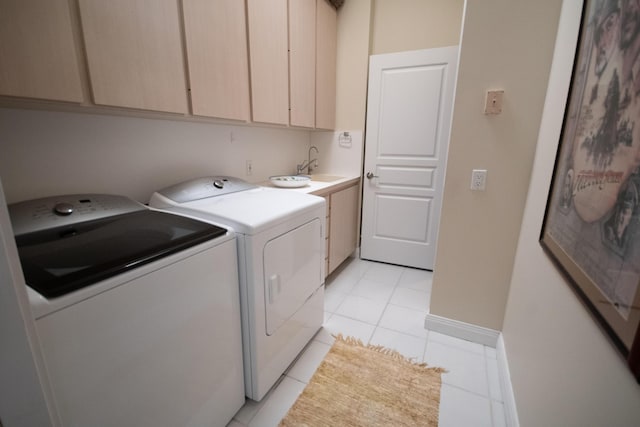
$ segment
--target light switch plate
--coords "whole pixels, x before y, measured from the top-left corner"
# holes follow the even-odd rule
[[[493,90],[491,91],[487,91],[485,107],[484,113],[490,115],[496,115],[502,113],[502,109],[504,90]]]

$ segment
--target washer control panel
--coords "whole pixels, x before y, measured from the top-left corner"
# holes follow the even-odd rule
[[[125,196],[101,194],[78,194],[74,195],[64,195],[30,200],[13,204],[8,206],[14,233],[17,236],[37,231],[84,222],[141,210],[148,209],[145,206]]]
[[[257,186],[249,183],[241,179],[227,176],[212,176],[194,179],[177,184],[158,191],[159,194],[175,202],[183,203],[227,194],[257,188]]]

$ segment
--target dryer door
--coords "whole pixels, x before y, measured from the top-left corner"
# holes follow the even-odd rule
[[[263,254],[264,260],[266,331],[267,335],[273,335],[283,323],[293,316],[322,284],[322,271],[324,259],[324,246],[320,219],[316,218],[311,221],[273,239],[266,243]]]

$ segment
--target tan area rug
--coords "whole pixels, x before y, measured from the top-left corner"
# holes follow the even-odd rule
[[[279,425],[283,427],[356,426],[437,426],[441,383],[441,373],[446,372],[441,368],[435,368],[412,362],[397,352],[380,346],[364,346],[361,341],[348,337],[338,336],[334,344],[302,393]]]

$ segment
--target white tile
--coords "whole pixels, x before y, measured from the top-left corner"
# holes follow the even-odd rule
[[[266,400],[263,405],[255,415],[248,425],[250,427],[276,427],[302,392],[306,384],[285,376],[283,380],[276,387],[271,394],[267,396],[262,400]]]
[[[381,263],[373,263],[366,271],[362,277],[373,281],[377,281],[390,284],[394,286],[397,284],[400,277],[405,269],[405,267],[398,266]]]
[[[429,331],[429,340],[438,342],[445,345],[467,351],[482,355],[485,355],[484,345],[465,340],[454,337],[444,334],[433,331]]]
[[[373,300],[356,295],[348,295],[342,302],[339,307],[335,312],[337,314],[374,325],[378,323],[386,306],[386,303]]]
[[[412,268],[405,268],[401,277],[398,282],[399,287],[409,288],[413,289],[427,292],[431,292],[433,273],[429,271],[416,269]]]
[[[344,336],[350,336],[361,340],[364,344],[368,344],[375,328],[375,326],[359,321],[335,314],[334,314],[324,326],[324,327],[330,334],[335,335],[341,334]]]
[[[412,359],[417,362],[422,362],[422,355],[423,355],[426,343],[426,339],[404,334],[394,331],[379,327],[375,330],[369,344],[381,345],[387,348],[392,349],[397,351],[406,357]]]
[[[507,423],[506,422],[506,417],[503,403],[495,401],[491,401],[492,417],[493,423],[493,427],[506,427]]]
[[[325,284],[325,295],[328,293],[338,292],[339,293],[346,294],[350,292],[359,280],[361,276],[349,275],[342,273],[334,277],[330,282]]]
[[[427,271],[393,266],[353,258],[346,261],[327,282],[325,294],[325,322],[305,351],[290,369],[282,380],[260,403],[248,400],[227,427],[276,426],[302,391],[305,385],[334,342],[333,335],[352,336],[362,341],[391,348],[410,358],[447,369],[449,373],[443,374],[439,426],[507,426],[495,348],[484,346],[424,329],[424,320],[427,310],[433,274]],[[380,319],[376,329],[375,324],[376,316]]]
[[[427,331],[424,327],[424,320],[426,315],[426,311],[421,311],[398,306],[392,304],[388,304],[378,325],[384,328],[423,338],[427,338]]]
[[[234,419],[235,420],[244,425],[248,425],[249,423],[254,417],[259,410],[264,404],[269,394],[268,394],[259,402],[257,402],[247,398],[242,408],[235,414]]]
[[[347,295],[347,294],[336,292],[326,292],[324,296],[324,310],[329,312],[334,313]]]
[[[320,342],[330,345],[334,345],[333,344],[335,340],[329,331],[323,326],[316,334],[313,339]],[[325,325],[327,322],[327,320],[325,320]]]
[[[441,398],[439,412],[439,427],[459,427],[463,426],[484,427],[492,427],[491,408],[491,404],[489,399],[443,383],[441,390]]]
[[[370,261],[363,260],[356,258],[352,258],[345,262],[349,262],[344,267],[340,266],[341,270],[339,273],[340,276],[348,276],[360,279],[366,272],[374,263]]]
[[[356,295],[385,303],[388,302],[392,295],[395,288],[395,284],[391,282],[374,281],[367,278],[362,278],[351,291],[351,295]]]
[[[324,311],[324,318],[323,323],[327,322],[332,315],[334,313],[332,313],[328,311]]]
[[[500,402],[503,402],[503,398],[500,379],[497,359],[486,358],[487,370],[489,389],[490,394],[489,397]]]
[[[287,376],[304,383],[308,383],[315,371],[331,348],[331,345],[314,340],[312,340],[303,352],[286,374]]]
[[[430,295],[427,291],[421,291],[409,288],[396,287],[391,297],[390,302],[393,304],[413,309],[429,311]]]
[[[443,382],[489,398],[489,394],[485,360],[484,356],[479,354],[448,346],[432,340],[428,338],[424,360],[428,365],[445,368],[448,372],[442,374],[442,378]]]

